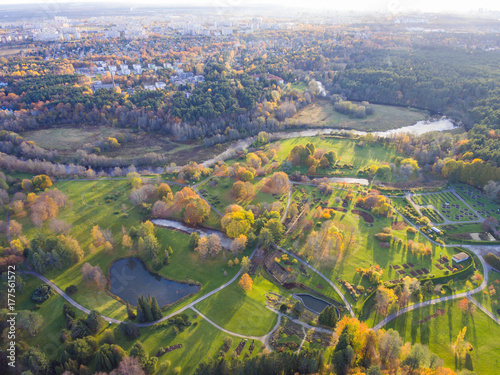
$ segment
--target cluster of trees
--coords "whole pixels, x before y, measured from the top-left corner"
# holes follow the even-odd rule
[[[210,210],[209,204],[203,199],[190,187],[184,187],[182,190],[175,193],[172,204],[173,211],[181,214],[184,222],[189,225],[194,226],[203,222],[209,216]]]
[[[90,265],[91,264],[87,262],[82,265],[81,271],[84,280],[89,283],[94,287],[100,290],[104,290],[107,283],[107,280],[99,265],[94,266]]]
[[[290,152],[287,158],[294,166],[299,166],[303,165],[309,167],[308,174],[315,174],[317,168],[325,169],[334,166],[338,160],[338,157],[335,151],[331,150],[327,152],[322,149],[316,150],[314,143],[307,143],[305,146],[302,144],[295,146]]]
[[[379,192],[375,190],[371,190],[366,196],[357,198],[356,203],[357,205],[370,211],[376,215],[381,215],[387,217],[389,217],[394,213],[389,200],[385,197],[379,194]]]
[[[356,118],[365,118],[369,115],[373,114],[375,110],[371,106],[367,101],[363,101],[360,106],[349,101],[345,101],[341,99],[337,94],[332,97],[332,101],[334,104],[334,110],[340,113],[345,114],[351,115]]]
[[[76,263],[83,259],[84,253],[76,239],[68,235],[48,236],[39,233],[30,241],[29,245],[24,251],[24,255],[29,263],[37,273],[43,274],[53,267],[60,268],[64,268]]]
[[[337,323],[338,319],[337,310],[334,305],[330,305],[323,309],[319,315],[318,320],[319,323],[325,326],[331,327],[335,327]]]
[[[424,345],[404,343],[397,331],[391,329],[387,331],[383,330],[375,332],[354,318],[344,317],[337,324],[335,329],[338,339],[333,347],[333,355],[329,361],[325,360],[324,351],[304,349],[299,352],[284,351],[266,354],[242,361],[238,360],[228,360],[223,357],[200,364],[196,370],[195,375],[228,374],[273,374],[277,372],[287,374],[325,374],[334,373],[338,375],[346,375],[350,373],[363,373],[369,375],[380,375],[384,373],[424,373],[432,375],[454,375],[453,371],[443,367],[443,362]]]
[[[222,248],[220,241],[220,237],[216,234],[212,234],[212,235],[199,238],[195,247],[194,251],[199,255],[200,259],[205,260],[209,257],[213,258],[217,256],[220,252]]]
[[[147,298],[143,296],[139,296],[137,300],[137,318],[139,322],[148,322],[155,321],[161,319],[162,315],[161,310],[155,297],[148,296]]]

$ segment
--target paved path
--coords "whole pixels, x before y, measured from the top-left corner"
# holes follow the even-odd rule
[[[302,329],[304,336],[300,344],[298,350],[297,348],[297,353],[301,353],[300,352],[305,341],[307,337],[307,333],[304,327],[302,325]]]
[[[441,302],[448,301],[464,297],[469,298],[474,294],[484,289],[488,283],[488,278],[489,266],[480,256],[479,258],[485,271],[485,275],[482,284],[473,290],[444,297],[433,299],[410,305],[390,315],[383,319],[383,320],[373,327],[373,330],[376,331],[381,328],[386,324],[397,317],[405,313],[421,307],[435,304]]]
[[[488,310],[476,300],[473,296],[469,296],[468,299],[473,303],[481,310],[498,324],[500,324],[500,319],[493,314],[493,313]]]
[[[287,217],[288,211],[291,203],[291,199],[292,183],[289,183],[288,194],[288,199],[285,211],[281,220],[282,223],[284,223]]]
[[[316,273],[328,283],[339,295],[342,299],[345,305],[350,313],[352,317],[356,317],[354,312],[351,306],[344,295],[336,285],[328,278],[318,270],[302,259],[296,255],[292,253],[277,245],[275,245],[276,247],[285,253],[292,257],[296,259],[304,265],[309,268]]]
[[[229,281],[201,297],[170,314],[165,316],[160,319],[156,321],[144,323],[133,323],[138,327],[148,327],[164,321],[169,319],[174,316],[188,309],[193,307],[198,303],[207,298],[218,292],[228,286],[232,283],[238,278],[242,271],[241,267],[240,270]],[[32,275],[40,279],[51,286],[57,292],[67,301],[76,308],[88,314],[91,311],[76,302],[63,291],[52,282],[45,277],[33,271],[23,271],[23,273]],[[101,315],[102,318],[109,322],[116,323],[118,324],[124,322],[123,321],[105,316]],[[253,251],[249,258],[250,259],[253,257],[260,244],[258,244]]]
[[[239,334],[225,329],[217,324],[207,317],[194,307],[190,307],[195,313],[199,315],[209,323],[221,331],[234,336],[247,339],[252,339],[260,341],[264,344],[265,344],[267,334],[262,336],[252,336]],[[278,327],[280,323],[280,319],[278,319],[277,325]],[[271,332],[274,332],[275,328],[273,328]]]
[[[220,216],[225,216],[215,207],[199,192],[195,186],[192,186],[192,188],[201,198],[202,199]]]

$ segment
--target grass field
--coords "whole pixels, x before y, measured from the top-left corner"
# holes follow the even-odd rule
[[[500,326],[479,309],[471,316],[466,315],[458,307],[458,300],[450,302],[439,303],[408,312],[388,323],[384,328],[387,329],[392,328],[399,331],[404,341],[419,342],[426,345],[444,361],[445,366],[455,370],[456,366],[454,353],[452,347],[460,330],[467,325],[466,340],[473,345],[474,350],[471,352],[473,371],[478,374],[485,375],[496,375],[500,366],[500,342],[498,338],[500,334]],[[435,313],[440,308],[447,312],[443,315],[432,318],[426,322],[422,320]]]
[[[250,204],[254,205],[266,203],[271,204],[278,201],[281,202],[283,210],[286,206],[287,195],[277,196],[279,195],[274,196],[271,194],[260,191],[264,181],[260,179],[254,179],[251,182],[255,189],[255,195],[250,199],[235,201],[230,193],[233,185],[237,180],[233,178],[225,177],[218,178],[214,177],[210,180],[199,186],[198,190],[211,204],[222,212],[227,206],[235,203],[245,208]],[[212,185],[208,182],[216,183],[216,185]]]
[[[371,105],[374,109],[374,114],[364,119],[356,119],[347,115],[341,114],[335,111],[332,104],[326,100],[317,100],[313,103],[308,105],[296,113],[293,118],[299,123],[312,127],[330,127],[345,128],[366,131],[384,131],[412,125],[419,121],[425,120],[426,116],[426,112],[398,107],[379,105]]]
[[[59,294],[55,293],[47,300],[40,304],[40,309],[36,311],[42,315],[44,320],[42,325],[36,336],[31,337],[23,331],[21,338],[31,346],[37,346],[43,351],[52,359],[59,359],[62,350],[62,346],[59,339],[61,330],[65,328],[65,320],[62,313],[65,300]],[[31,301],[30,297],[33,290],[38,286],[44,283],[34,276],[26,275],[25,278],[23,292],[16,295],[16,311],[29,310],[35,307],[35,303]],[[76,317],[84,316],[83,313],[75,309]]]
[[[241,334],[256,336],[261,336],[267,334],[277,322],[277,315],[266,308],[266,298],[265,294],[269,292],[280,292],[279,288],[271,283],[265,278],[257,274],[253,279],[253,285],[252,290],[245,293],[241,287],[235,282],[220,292],[202,301],[196,305],[196,308],[210,319],[224,328],[230,331]]]
[[[276,155],[276,159],[281,162],[286,160],[292,148],[300,144],[305,145],[310,142],[314,143],[317,149],[334,150],[337,154],[339,158],[338,163],[346,163],[354,165],[352,170],[346,169],[340,170],[343,176],[355,177],[359,169],[375,164],[379,165],[383,162],[390,162],[393,157],[397,155],[396,151],[382,146],[378,144],[368,144],[363,147],[357,146],[358,141],[356,140],[333,137],[322,137],[314,136],[312,137],[305,137],[285,139],[280,141],[281,147]],[[292,168],[288,173],[298,170],[305,173],[308,170],[306,166]]]
[[[500,310],[500,273],[493,270],[489,272],[489,278],[488,285],[486,289],[474,295],[474,297],[479,303],[496,316],[500,318],[500,312],[497,310]]]
[[[71,233],[79,242],[85,253],[85,258],[79,263],[64,270],[52,269],[45,275],[63,290],[70,285],[75,284],[80,289],[72,298],[89,309],[96,309],[104,315],[120,319],[126,319],[125,306],[106,292],[94,290],[82,280],[81,269],[83,263],[88,262],[93,265],[99,265],[106,276],[113,261],[123,257],[137,256],[137,251],[132,252],[121,246],[121,227],[128,229],[141,223],[142,216],[137,207],[132,206],[128,198],[130,188],[127,180],[104,180],[100,181],[70,181],[58,182],[54,186],[66,194],[70,203],[60,213],[58,218],[72,225]],[[188,278],[199,281],[202,285],[199,293],[182,302],[180,306],[186,304],[206,292],[215,288],[226,281],[237,272],[238,267],[228,268],[221,254],[217,259],[200,262],[194,252],[188,248],[188,234],[158,227],[157,236],[162,247],[171,246],[174,251],[170,265],[164,266],[158,271],[160,275],[170,279],[182,281]],[[91,243],[90,229],[96,225],[112,231],[116,244],[110,254],[101,249],[93,253],[89,253],[88,248]],[[37,232],[49,233],[46,223],[42,228],[35,227],[29,218],[19,219],[23,226],[24,233],[28,239],[33,238]],[[125,203],[127,216],[122,213],[121,205]],[[115,198],[106,202],[106,198],[115,194]],[[172,185],[173,192],[177,190],[178,186]],[[222,276],[226,269],[228,277]],[[147,262],[151,268],[151,262]]]

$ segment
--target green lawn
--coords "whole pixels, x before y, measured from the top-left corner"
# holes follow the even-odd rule
[[[500,317],[500,313],[496,311],[500,309],[500,273],[493,270],[489,272],[489,280],[487,288],[480,292],[474,295],[474,298],[483,306],[489,311],[493,313],[495,316]]]
[[[427,114],[423,111],[397,107],[371,104],[374,109],[374,114],[366,117],[365,119],[357,119],[347,115],[341,114],[335,111],[332,104],[327,100],[317,100],[313,103],[308,105],[296,113],[293,118],[299,123],[312,127],[322,127],[345,128],[366,131],[383,131],[413,125],[419,121],[425,120]]]
[[[89,309],[96,309],[105,316],[121,319],[126,319],[126,307],[107,292],[95,290],[82,280],[81,269],[83,263],[88,262],[93,265],[99,265],[106,276],[112,263],[119,258],[130,256],[137,256],[137,252],[121,247],[121,227],[128,229],[141,223],[142,215],[138,209],[131,204],[128,198],[130,190],[129,183],[125,180],[100,180],[98,181],[68,181],[58,182],[54,186],[68,195],[68,207],[62,210],[57,218],[72,224],[71,234],[77,239],[85,253],[85,258],[79,263],[64,270],[52,269],[45,275],[63,290],[70,285],[77,285],[79,290],[72,298]],[[220,254],[217,259],[200,262],[197,256],[188,246],[189,236],[181,232],[158,228],[157,237],[163,247],[171,246],[174,251],[170,264],[161,268],[158,273],[167,278],[182,281],[189,278],[200,282],[202,286],[199,293],[182,302],[180,306],[221,285],[237,272],[238,267],[226,268],[227,261]],[[90,230],[95,225],[111,230],[115,240],[115,246],[110,254],[100,249],[90,254],[88,248],[91,242]],[[49,233],[46,223],[41,229],[35,227],[29,217],[18,220],[23,223],[24,232],[28,239],[33,237],[39,231]],[[126,216],[122,212],[122,204],[126,205]],[[179,190],[178,186],[172,185],[173,191]],[[222,276],[226,269],[228,277]],[[212,226],[216,226],[215,221]]]
[[[231,194],[231,192],[233,185],[237,180],[229,177],[213,177],[211,180],[206,182],[199,187],[198,190],[208,202],[218,209],[219,211],[224,212],[224,210],[228,205],[237,204],[245,208],[249,205],[266,204],[271,204],[278,201],[282,203],[282,208],[283,210],[286,206],[287,195],[277,196],[279,195],[274,196],[271,194],[263,192],[261,190],[263,183],[263,179],[254,179],[251,182],[255,189],[255,195],[250,199],[241,200],[235,201]]]
[[[167,361],[171,361],[168,374],[170,374],[174,367],[180,366],[182,370],[182,374],[192,374],[200,363],[210,360],[216,356],[223,346],[223,339],[229,335],[219,330],[200,317],[192,318],[196,315],[192,310],[188,310],[187,313],[193,324],[175,336],[172,326],[165,329],[158,329],[151,327],[141,329],[141,335],[137,340],[142,342],[148,350],[150,356],[154,356],[160,348],[165,347],[182,344],[182,347],[165,354],[159,358],[158,368]],[[126,350],[130,349],[134,342],[126,339],[121,333],[117,332],[115,335],[116,342]],[[226,354],[227,359],[233,353],[241,340],[239,337],[233,337],[233,344]],[[256,356],[262,351],[262,343],[256,340],[254,349],[251,356]],[[238,358],[243,359],[248,351],[251,340],[246,343],[243,351]]]
[[[266,303],[266,293],[271,292],[278,292],[279,288],[263,277],[256,275],[253,279],[253,285],[252,290],[245,293],[239,285],[235,282],[220,292],[202,301],[195,307],[210,319],[224,328],[230,331],[241,334],[257,336],[261,336],[266,334],[275,326],[277,319],[277,315],[265,307]]]
[[[357,146],[358,140],[349,139],[327,136],[320,137],[316,136],[306,137],[284,139],[280,141],[281,147],[277,154],[275,159],[281,162],[286,160],[292,148],[300,144],[305,145],[310,142],[314,143],[317,149],[334,150],[339,157],[338,163],[342,164],[346,163],[354,165],[352,169],[342,169],[336,170],[344,176],[356,176],[359,169],[375,164],[379,165],[383,162],[390,162],[393,157],[397,155],[396,151],[375,143],[370,143],[363,146]],[[303,166],[301,167],[295,167],[288,173],[298,170],[305,173],[308,167]],[[318,173],[325,173],[333,169],[322,170],[318,168]]]
[[[35,337],[30,337],[27,333],[23,332],[21,338],[31,346],[37,346],[52,359],[59,359],[62,349],[62,345],[59,339],[61,330],[65,328],[65,320],[62,313],[64,303],[68,303],[59,294],[55,293],[47,300],[40,304],[40,309],[35,312],[42,314],[44,320],[41,328]],[[16,309],[18,312],[22,310],[28,310],[34,308],[36,304],[30,298],[33,291],[36,287],[44,283],[34,276],[26,275],[23,293],[17,293],[16,298]],[[83,316],[83,313],[76,309],[75,310],[77,317]]]
[[[387,329],[392,328],[399,331],[404,341],[419,342],[426,345],[444,361],[445,366],[454,369],[456,365],[454,353],[452,347],[460,330],[467,325],[466,340],[472,344],[474,349],[471,353],[473,369],[477,374],[486,375],[496,375],[500,366],[500,342],[498,338],[500,334],[500,326],[479,309],[471,316],[466,315],[458,307],[458,300],[446,302],[420,308],[404,314],[390,322],[383,328]],[[426,322],[422,320],[435,313],[439,309],[443,309],[447,312],[444,315],[432,318]]]

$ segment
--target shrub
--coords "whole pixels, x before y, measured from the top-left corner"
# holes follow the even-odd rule
[[[65,293],[69,295],[71,295],[75,294],[78,290],[78,289],[75,285],[71,285],[69,286],[65,289]]]
[[[134,340],[138,338],[140,336],[140,332],[138,328],[132,323],[128,322],[121,322],[119,326],[120,331],[130,340]]]
[[[413,227],[407,227],[406,232],[407,230],[407,233],[413,234],[417,233],[417,229],[416,229]]]
[[[36,303],[41,303],[45,301],[50,297],[51,293],[51,288],[50,286],[46,284],[41,284],[43,285],[38,286],[33,292],[31,296],[31,300]]]
[[[500,270],[500,258],[496,256],[496,255],[492,253],[488,253],[484,258],[487,263],[498,270]]]

